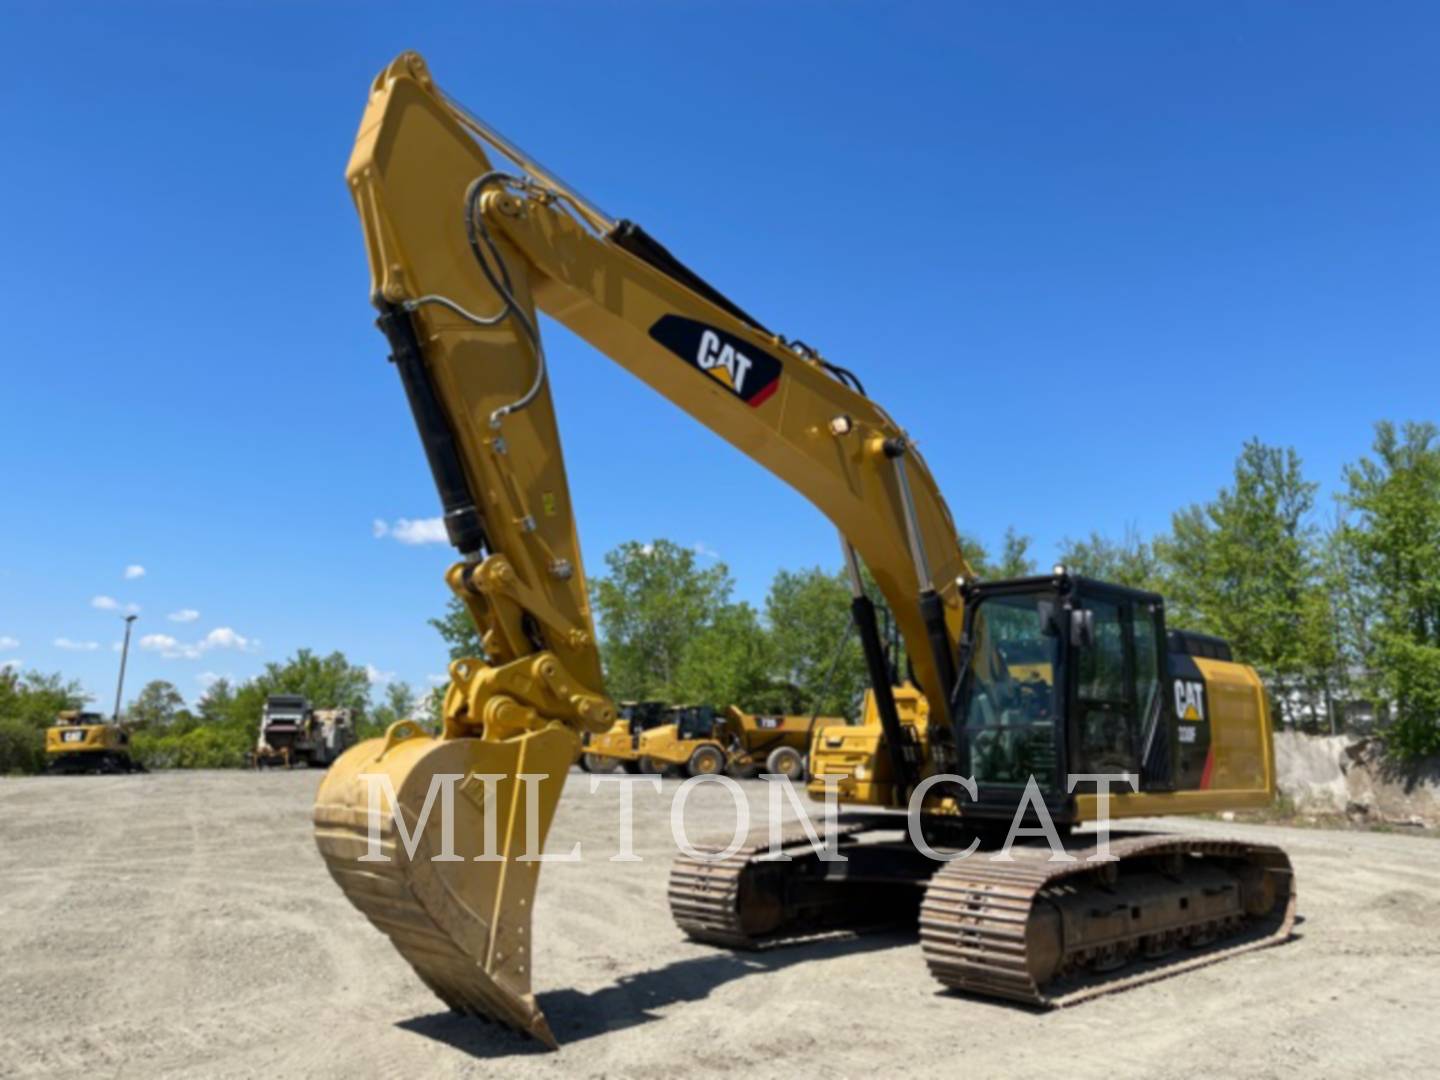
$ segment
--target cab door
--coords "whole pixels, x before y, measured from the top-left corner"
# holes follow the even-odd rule
[[[1089,641],[1076,649],[1071,666],[1069,744],[1070,772],[1077,774],[1127,774],[1134,777],[1137,790],[1162,790],[1170,785],[1169,754],[1156,755],[1156,744],[1169,747],[1170,731],[1165,716],[1163,686],[1163,609],[1145,594],[1118,589],[1095,591],[1081,597],[1080,604],[1089,614]],[[1094,784],[1076,785],[1076,791],[1094,791]]]

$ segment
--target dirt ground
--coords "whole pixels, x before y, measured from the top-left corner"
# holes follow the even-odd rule
[[[1301,922],[1294,942],[1048,1015],[938,992],[912,935],[829,940],[756,955],[734,955],[689,943],[671,923],[665,900],[672,779],[663,794],[638,793],[634,836],[641,863],[608,862],[617,849],[614,786],[591,795],[585,775],[572,776],[548,848],[562,852],[581,840],[584,862],[544,868],[535,916],[536,990],[563,1048],[552,1054],[496,1028],[449,1015],[330,881],[311,842],[309,812],[319,773],[229,773],[0,780],[0,1076],[671,1076],[690,1073],[852,1077],[917,1070],[944,1075],[1114,1077],[1435,1075],[1433,1024],[1440,1002],[1440,844],[1428,837],[1170,821],[1148,825],[1256,837],[1286,845],[1298,870]],[[690,803],[693,835],[729,828],[733,807],[723,791],[704,789]],[[747,781],[745,792],[763,821],[764,785]]]

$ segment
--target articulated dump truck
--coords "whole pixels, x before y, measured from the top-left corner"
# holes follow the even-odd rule
[[[543,311],[811,501],[836,526],[873,700],[869,724],[821,729],[811,744],[812,784],[839,789],[838,861],[826,859],[805,834],[784,833],[778,859],[760,835],[739,847],[676,857],[668,887],[672,917],[689,937],[725,950],[773,947],[823,931],[918,923],[925,964],[943,987],[1032,1006],[1065,1004],[1287,939],[1294,921],[1296,888],[1288,856],[1270,843],[1168,833],[1123,833],[1104,851],[1086,826],[1101,820],[1263,808],[1275,795],[1269,708],[1258,676],[1215,640],[1171,631],[1162,596],[1065,572],[997,581],[977,580],[946,501],[917,446],[846,367],[765,324],[688,267],[636,223],[612,218],[438,88],[420,56],[403,53],[372,82],[346,176],[364,234],[378,319],[430,466],[456,560],[445,580],[477,626],[485,656],[453,661],[438,737],[405,720],[342,755],[320,786],[314,812],[317,843],[333,879],[445,1004],[556,1044],[531,987],[546,950],[530,934],[541,850],[583,737],[613,730],[619,715],[605,689],[537,315]],[[923,709],[896,693],[882,642],[879,599],[897,626]],[[906,373],[902,320],[888,377]],[[436,788],[460,776],[448,815]],[[645,456],[631,455],[633,486]]]

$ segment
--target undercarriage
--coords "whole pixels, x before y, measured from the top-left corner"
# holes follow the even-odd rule
[[[760,834],[728,857],[714,858],[720,847],[677,858],[670,877],[669,898],[675,922],[694,940],[736,949],[768,948],[830,932],[917,926],[929,971],[946,987],[965,993],[1041,1006],[1060,1006],[1176,973],[1289,938],[1295,915],[1294,878],[1287,855],[1274,845],[1153,833],[1111,836],[1107,861],[1090,861],[1097,855],[1096,836],[1082,833],[1066,839],[1062,856],[1043,843],[1017,843],[1008,851],[991,849],[941,863],[914,847],[892,817],[841,818],[835,849],[845,861],[830,861],[802,830],[782,835],[778,849],[771,850],[768,834]]]

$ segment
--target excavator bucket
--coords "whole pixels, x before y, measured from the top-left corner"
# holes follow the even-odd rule
[[[427,986],[455,1011],[491,1019],[556,1047],[556,1041],[531,991],[533,902],[544,844],[579,738],[559,724],[501,741],[468,738],[436,739],[405,720],[391,727],[384,738],[369,740],[350,749],[331,768],[317,795],[314,817],[317,844],[329,870],[349,900],[392,941]]]

